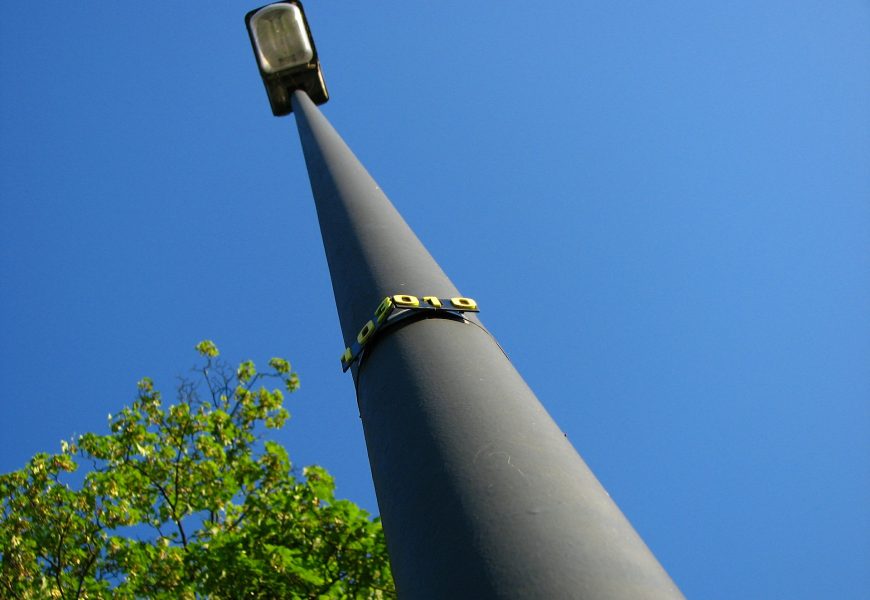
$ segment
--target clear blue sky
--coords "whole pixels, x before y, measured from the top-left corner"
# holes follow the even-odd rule
[[[483,318],[561,427],[685,593],[696,599],[866,599],[870,584],[870,9],[867,1],[669,2],[311,2],[306,5],[333,100],[322,108],[461,290],[481,302]],[[300,372],[303,390],[288,400],[294,418],[280,437],[298,464],[322,463],[336,475],[340,493],[377,512],[350,376],[338,368],[342,342],[294,118],[272,118],[242,20],[257,3],[81,3],[46,1],[0,5],[0,470],[8,471],[73,434],[105,429],[106,415],[133,399],[136,379],[150,374],[167,392],[194,361],[193,343],[212,337],[231,360],[286,355]]]

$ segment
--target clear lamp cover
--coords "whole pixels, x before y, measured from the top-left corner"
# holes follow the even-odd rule
[[[294,4],[278,4],[265,7],[251,17],[251,27],[261,68],[268,73],[274,73],[293,67],[309,63],[313,57],[313,50],[305,26],[301,10]]]

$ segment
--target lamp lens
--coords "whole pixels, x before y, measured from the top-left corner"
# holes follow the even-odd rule
[[[264,72],[273,73],[308,63],[313,57],[313,52],[300,9],[296,5],[283,3],[265,7],[252,16],[251,25],[260,63]]]

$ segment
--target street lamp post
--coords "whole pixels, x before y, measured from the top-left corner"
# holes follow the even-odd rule
[[[284,87],[294,113],[308,169],[345,344],[341,365],[352,372],[377,496],[397,588],[401,598],[620,599],[671,599],[683,596],[534,395],[475,313],[477,303],[461,295],[317,107],[306,86]],[[289,1],[276,5],[298,7],[297,32],[305,31],[309,47],[314,48],[299,2]],[[246,18],[256,53],[258,45],[257,10]],[[292,35],[281,51],[288,55],[307,45]],[[312,62],[303,65],[310,76]]]
[[[246,15],[245,20],[259,69],[266,88],[273,114],[278,117],[288,114],[292,111],[290,96],[293,90],[304,90],[315,104],[323,104],[329,99],[315,45],[301,3],[293,1],[271,4],[251,11]]]

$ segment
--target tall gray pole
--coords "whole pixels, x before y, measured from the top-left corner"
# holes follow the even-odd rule
[[[533,394],[489,332],[471,315],[464,321],[442,318],[409,319],[378,334],[352,369],[372,473],[399,598],[467,599],[671,599],[683,596]],[[449,298],[461,295],[344,142],[304,92],[295,91],[292,100],[316,206],[344,340],[349,347],[382,298],[396,294]]]

